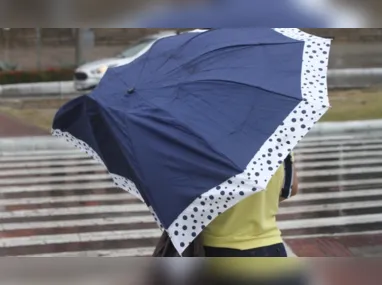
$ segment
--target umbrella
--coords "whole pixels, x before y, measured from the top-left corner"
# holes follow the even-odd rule
[[[146,203],[160,226],[167,231],[180,255],[215,217],[250,195],[265,189],[269,180],[299,141],[329,108],[326,83],[328,56],[331,40],[309,35],[297,29],[239,28],[228,28],[197,32],[191,32],[165,38],[156,42],[149,51],[128,65],[109,69],[98,86],[90,95],[77,98],[63,106],[57,113],[53,123],[53,135],[62,137],[106,166],[116,185],[130,192]]]
[[[136,20],[127,24],[138,27],[154,27],[171,28],[175,27],[182,28],[207,27],[211,28],[236,27],[268,27],[272,26],[318,28],[328,27],[328,20],[323,17],[316,10],[308,9],[310,6],[303,7],[297,0],[290,0],[278,1],[277,5],[273,1],[261,0],[208,0],[179,6],[169,5],[156,10],[141,13]]]

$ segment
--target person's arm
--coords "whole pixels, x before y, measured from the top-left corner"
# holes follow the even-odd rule
[[[284,184],[280,194],[280,202],[290,198],[290,197],[295,196],[298,192],[298,178],[296,168],[294,162],[294,157],[293,153],[289,155],[288,156],[284,162],[284,169],[285,175]]]
[[[292,167],[293,169],[293,181],[292,186],[291,193],[290,197],[292,197],[298,194],[298,179],[297,172],[294,162]]]

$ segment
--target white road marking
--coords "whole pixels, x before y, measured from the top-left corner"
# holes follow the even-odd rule
[[[323,153],[315,154],[300,154],[296,152],[296,161],[308,160],[312,160],[313,161],[318,159],[320,160],[324,159],[329,160],[327,159],[338,160],[344,160],[349,158],[366,157],[377,157],[382,156],[382,151],[372,151],[364,150],[366,151],[349,152],[331,153],[321,154]],[[322,162],[324,161],[320,161],[318,162]]]
[[[315,147],[328,146],[346,145],[353,144],[361,144],[365,145],[366,144],[370,144],[381,143],[382,139],[382,137],[374,137],[372,138],[355,139],[349,140],[332,140],[312,141],[301,141],[298,146],[298,148],[308,147],[315,146]]]
[[[358,159],[354,159],[330,161],[305,162],[298,162],[297,161],[296,166],[300,171],[304,171],[304,169],[318,167],[331,167],[335,166],[339,168],[346,166],[358,166],[359,168],[364,165],[381,164],[382,166],[382,157],[380,158]]]
[[[279,211],[279,215],[287,214],[302,213],[325,211],[337,211],[354,209],[358,209],[374,207],[382,207],[382,203],[381,199],[376,201],[355,202],[339,203],[330,204],[314,205],[303,206],[289,207],[281,207]]]
[[[369,215],[345,216],[333,217],[323,218],[307,219],[284,221],[279,221],[278,224],[281,230],[299,229],[306,228],[313,228],[329,226],[336,226],[360,224],[364,224],[378,222],[382,222],[382,214],[371,214]]]
[[[69,215],[92,214],[112,213],[119,212],[136,212],[147,211],[147,205],[143,204],[129,204],[114,206],[85,206],[61,208],[36,209],[34,210],[23,210],[7,212],[0,212],[0,219],[9,218],[37,217],[52,216]]]
[[[68,243],[78,243],[94,241],[105,241],[128,240],[159,238],[162,232],[158,229],[146,229],[144,230],[132,230],[110,231],[83,233],[68,234],[50,235],[31,236],[23,237],[4,238],[0,239],[0,245],[4,247],[29,246],[36,245],[61,244]]]
[[[116,200],[121,201],[134,200],[139,201],[138,199],[131,195],[126,192],[116,194],[102,194],[96,195],[98,194],[84,195],[77,195],[69,196],[71,195],[66,195],[62,197],[33,197],[29,198],[9,199],[0,199],[0,206],[19,205],[44,204],[57,203],[78,202],[105,201],[111,201]]]
[[[154,251],[155,247],[138,247],[136,248],[122,249],[110,250],[88,251],[70,252],[50,253],[46,254],[28,255],[23,255],[23,257],[134,257],[147,256],[151,256]]]
[[[60,155],[51,154],[53,155],[37,156],[4,156],[4,157],[0,155],[0,162],[4,163],[22,161],[44,161],[49,160],[53,161],[71,159],[85,159],[90,157],[85,154],[81,153],[77,154],[76,153],[72,154]]]
[[[75,175],[51,177],[27,177],[22,179],[12,178],[0,179],[0,185],[13,185],[30,184],[34,183],[37,184],[41,183],[58,182],[82,181],[101,180],[105,180],[110,179],[110,175],[108,174],[94,174],[90,175]]]
[[[93,226],[99,226],[121,224],[135,224],[150,223],[154,223],[155,221],[152,215],[148,211],[146,215],[142,216],[124,217],[102,218],[98,218],[79,220],[71,219],[73,220],[57,221],[36,222],[14,223],[6,223],[0,224],[0,229],[3,231],[17,230],[26,229],[49,229],[68,227]]]
[[[110,178],[110,182],[98,182],[95,180],[94,182],[90,181],[86,183],[70,183],[49,185],[41,185],[19,186],[0,186],[0,198],[2,194],[21,192],[29,192],[52,191],[80,191],[92,189],[96,190],[99,189],[110,189],[116,187]]]
[[[80,166],[68,167],[46,168],[23,169],[19,170],[4,170],[0,171],[0,182],[1,180],[1,176],[17,176],[37,175],[58,174],[60,173],[65,174],[78,174],[86,172],[94,172],[101,171],[106,172],[106,168],[100,164],[98,165]]]
[[[72,166],[92,165],[96,165],[100,163],[92,159],[78,159],[76,160],[68,160],[46,161],[38,161],[24,162],[6,163],[0,164],[0,169],[9,169],[28,168],[32,168],[51,167]]]
[[[306,148],[300,149],[296,152],[297,154],[318,153],[334,152],[349,151],[359,151],[366,150],[371,151],[378,150],[382,150],[382,144],[378,145],[354,146],[336,146],[332,147],[314,148]]]
[[[332,187],[351,186],[363,185],[368,184],[368,185],[375,184],[382,184],[382,179],[366,179],[346,180],[341,180],[340,179],[333,181],[313,182],[302,182],[298,184],[301,189],[324,188]]]
[[[345,191],[328,192],[322,193],[304,193],[302,188],[301,193],[300,193],[294,197],[291,198],[283,202],[284,203],[296,202],[303,201],[315,201],[319,203],[320,201],[318,200],[336,199],[347,198],[351,198],[362,197],[382,195],[382,186],[381,188],[375,189],[360,189]]]
[[[332,237],[354,236],[376,235],[378,235],[382,234],[382,230],[370,230],[372,231],[353,232],[341,233],[343,232],[335,233],[326,233],[320,234],[300,235],[284,235],[284,239],[288,240],[293,239],[300,239],[313,238]]]
[[[337,169],[319,170],[314,170],[302,171],[299,173],[299,177],[310,177],[325,176],[346,175],[354,174],[377,173],[382,173],[382,167],[374,166],[376,167],[364,167],[344,168]]]

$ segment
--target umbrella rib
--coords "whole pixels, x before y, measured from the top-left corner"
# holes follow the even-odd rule
[[[297,101],[303,101],[299,99],[290,95],[277,92],[258,86],[254,86],[246,83],[242,83],[234,81],[229,80],[215,79],[209,79],[211,80],[205,79],[207,80],[198,80],[187,82],[180,83],[167,85],[161,87],[161,88],[178,87],[191,83],[200,82],[221,82],[234,84],[246,86],[252,88],[257,88],[267,92],[270,92],[276,95],[286,97],[293,99]],[[145,90],[149,90],[152,88],[148,88]]]

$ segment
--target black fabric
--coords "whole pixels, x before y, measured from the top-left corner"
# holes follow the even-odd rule
[[[285,175],[284,184],[283,188],[281,192],[281,197],[286,199],[290,197],[291,187],[292,189],[293,173],[293,164],[291,155],[288,155],[284,162],[284,167]]]
[[[166,231],[164,231],[161,237],[158,242],[153,254],[153,257],[180,257],[180,256],[173,245]],[[184,252],[183,251],[182,257],[205,257],[205,253],[201,236],[198,236],[188,247]]]
[[[287,257],[287,253],[284,244],[280,243],[281,244],[277,244],[269,246],[257,248],[246,250],[241,250],[226,248],[208,247],[204,247],[206,257]]]

